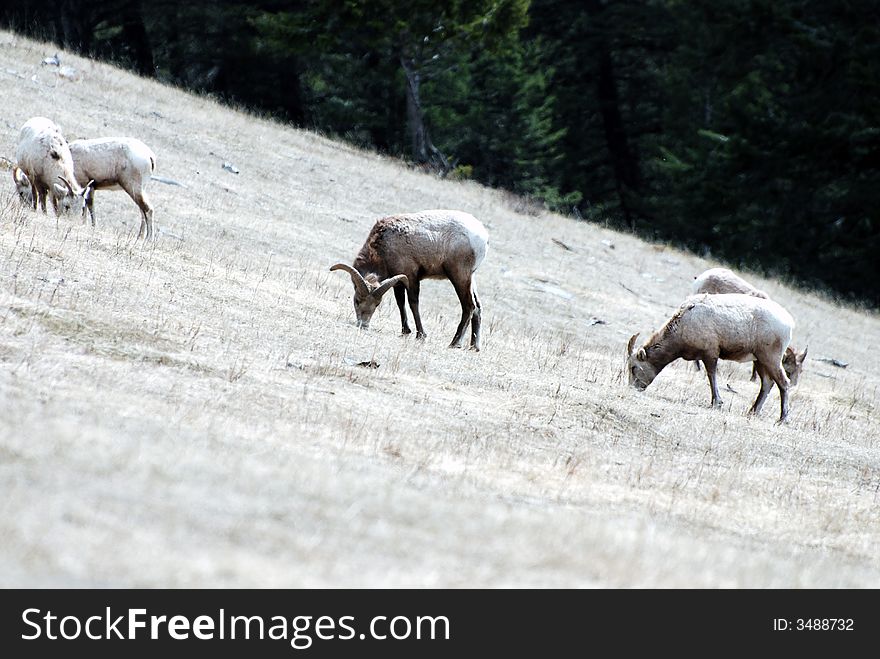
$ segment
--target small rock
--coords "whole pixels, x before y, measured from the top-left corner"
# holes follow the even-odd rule
[[[223,162],[222,167],[223,169],[235,174],[239,174],[240,170],[235,166],[231,163],[227,162]]]
[[[81,81],[83,77],[80,71],[72,67],[68,66],[61,66],[57,72],[58,76],[72,82],[76,82]]]

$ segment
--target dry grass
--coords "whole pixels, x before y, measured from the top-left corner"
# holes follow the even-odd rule
[[[466,182],[440,182],[384,158],[237,112],[94,62],[63,56],[84,72],[82,82],[62,81],[38,62],[55,49],[0,32],[0,79],[4,93],[0,155],[13,157],[18,127],[32,115],[49,115],[72,137],[125,134],[142,138],[158,155],[158,172],[187,186],[151,185],[160,237],[148,246],[134,241],[140,214],[124,193],[104,192],[97,196],[98,229],[16,208],[9,180],[0,195],[0,576],[1,585],[228,586],[702,586],[719,587],[880,586],[880,458],[875,340],[880,334],[878,317],[759,278],[752,281],[787,306],[799,322],[795,342],[811,349],[788,425],[777,427],[778,397],[774,392],[761,418],[744,416],[756,392],[747,367],[724,363],[720,376],[732,387],[723,410],[711,410],[704,375],[674,364],[642,395],[626,387],[620,376],[627,337],[659,326],[709,261],[547,213],[518,215],[503,195]],[[483,353],[447,350],[459,312],[447,282],[425,282],[422,307],[429,338],[424,344],[400,335],[394,302],[382,305],[368,334],[355,329],[349,280],[327,266],[353,257],[377,215],[448,206],[472,212],[489,227],[491,249],[478,277],[485,322]],[[851,363],[845,371],[818,360],[830,356]],[[221,169],[224,160],[241,168],[238,176]],[[380,363],[378,370],[355,366],[366,359]]]

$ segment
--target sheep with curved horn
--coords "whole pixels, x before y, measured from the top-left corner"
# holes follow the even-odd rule
[[[763,291],[756,288],[727,268],[712,268],[693,278],[692,293],[696,295],[701,293],[716,294],[729,294],[740,293],[766,299],[770,299],[769,295]],[[796,386],[807,355],[808,347],[801,352],[792,346],[787,346],[782,361],[783,367],[790,380],[792,386]],[[758,377],[757,366],[753,365],[751,380],[754,381]],[[699,362],[695,362],[695,367],[699,371]]]
[[[21,129],[16,153],[17,165],[31,185],[31,205],[36,210],[38,202],[45,214],[47,195],[51,196],[53,207],[57,215],[69,213],[80,215],[91,193],[94,181],[89,181],[83,188],[76,182],[72,157],[68,144],[57,125],[47,118],[35,117],[26,122]],[[20,176],[16,181],[17,189],[20,184],[23,180]]]
[[[488,251],[488,233],[483,225],[470,214],[453,210],[431,210],[415,213],[395,215],[379,219],[374,225],[353,264],[337,263],[330,270],[344,270],[350,275],[354,289],[354,303],[358,326],[366,329],[384,294],[393,288],[400,313],[403,334],[411,334],[405,306],[408,297],[419,340],[426,337],[419,312],[420,281],[425,278],[448,279],[456,290],[462,309],[462,316],[450,347],[461,347],[467,327],[471,327],[471,348],[478,351],[481,343],[481,306],[474,287],[473,276]]]
[[[706,368],[711,390],[711,404],[719,407],[722,403],[716,380],[716,368],[719,359],[738,361],[754,361],[762,383],[759,392],[749,414],[759,413],[774,383],[779,389],[781,402],[780,423],[786,419],[789,411],[788,398],[790,382],[782,366],[783,354],[791,339],[794,321],[788,312],[773,301],[744,294],[701,294],[687,299],[665,325],[637,348],[638,334],[632,335],[626,347],[627,363],[630,384],[643,392],[666,366],[679,358],[687,360],[701,360]]]

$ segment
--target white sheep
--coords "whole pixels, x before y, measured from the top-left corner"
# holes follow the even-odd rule
[[[766,299],[770,299],[768,294],[756,288],[727,268],[712,268],[695,277],[692,286],[692,293],[725,294],[740,293]],[[799,353],[793,346],[788,346],[785,351],[782,362],[785,371],[790,380],[792,386],[796,386],[807,354],[808,348]],[[755,380],[758,371],[754,366],[751,380]],[[698,361],[695,367],[699,370]]]
[[[354,304],[359,328],[368,328],[370,320],[385,293],[393,287],[400,312],[403,334],[411,334],[404,305],[408,297],[419,340],[426,336],[419,313],[420,280],[427,278],[448,279],[457,293],[462,309],[461,319],[450,347],[461,347],[467,325],[471,325],[471,348],[478,351],[481,343],[481,305],[474,287],[474,274],[486,255],[488,248],[488,233],[484,225],[468,213],[452,210],[428,210],[385,217],[375,223],[352,266],[342,263],[334,264],[329,270],[344,270],[350,274],[354,289]]]
[[[50,194],[56,215],[69,213],[80,214],[91,195],[93,181],[88,181],[82,186],[76,181],[73,162],[68,144],[60,130],[51,120],[43,117],[35,117],[28,120],[21,128],[16,155],[17,169],[12,172],[20,195],[36,210],[38,201],[44,213],[46,210],[46,195]],[[21,194],[25,181],[31,185],[31,197]],[[20,168],[21,174],[17,173]]]
[[[730,270],[726,268],[712,268],[695,277],[692,286],[692,294],[708,293],[713,294],[736,293],[746,294],[761,298],[769,299],[769,295],[753,286]]]
[[[781,399],[780,423],[788,416],[788,393],[790,382],[782,366],[783,354],[790,341],[795,322],[787,311],[771,300],[744,294],[701,294],[687,299],[670,319],[640,347],[636,349],[637,333],[629,340],[626,350],[630,384],[641,390],[645,390],[665,366],[679,358],[687,360],[702,360],[709,378],[712,406],[718,406],[722,404],[716,381],[717,360],[721,359],[737,361],[755,361],[758,374],[761,379],[761,388],[749,414],[759,413],[774,382],[778,386]]]
[[[156,156],[142,141],[133,138],[119,137],[78,140],[71,142],[69,146],[73,160],[75,176],[78,183],[82,184],[86,181],[95,180],[95,190],[124,190],[141,210],[142,218],[138,236],[152,237],[153,224],[153,209],[146,195],[145,187],[156,167]],[[88,200],[86,205],[90,214],[92,225],[95,226],[94,201],[94,194]]]

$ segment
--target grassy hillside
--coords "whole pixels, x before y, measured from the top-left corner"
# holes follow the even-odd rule
[[[103,65],[61,53],[82,77],[70,82],[39,61],[55,49],[0,32],[0,154],[13,159],[19,126],[32,115],[48,115],[70,138],[127,134],[144,140],[158,155],[158,173],[185,185],[150,184],[160,236],[147,246],[135,240],[140,212],[122,191],[97,193],[98,228],[17,207],[9,172],[0,199],[0,585],[123,586],[880,586],[880,377],[873,348],[880,333],[880,318],[757,276],[750,279],[789,309],[798,322],[794,344],[810,348],[788,425],[776,426],[778,394],[774,391],[759,419],[744,416],[757,391],[746,366],[722,362],[723,410],[711,410],[705,375],[675,363],[643,394],[627,387],[621,372],[627,338],[658,327],[688,292],[691,279],[713,262],[551,214],[525,215],[502,193],[420,174],[390,160],[236,111]],[[484,314],[483,352],[448,350],[460,309],[448,282],[424,282],[421,307],[429,339],[402,338],[393,298],[381,306],[368,333],[355,329],[349,278],[327,267],[354,257],[375,218],[394,212],[447,207],[470,211],[489,227],[491,248],[477,278]],[[843,370],[818,359],[849,362]],[[373,358],[378,370],[355,365]]]

